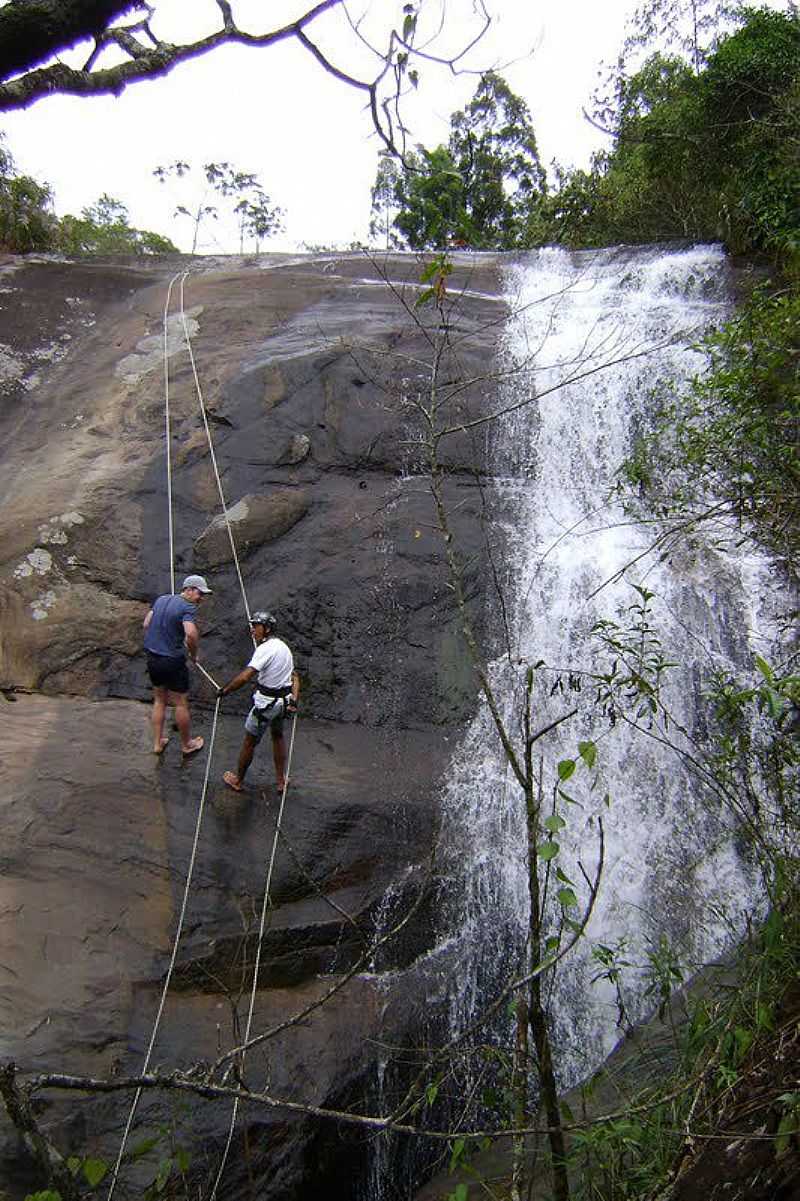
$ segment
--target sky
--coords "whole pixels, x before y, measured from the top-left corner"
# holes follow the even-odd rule
[[[268,48],[224,47],[176,68],[164,78],[134,84],[117,97],[46,97],[25,110],[0,115],[0,124],[18,169],[52,185],[57,213],[78,213],[105,192],[127,205],[132,225],[168,235],[183,251],[191,249],[191,221],[173,214],[179,203],[193,210],[203,200],[202,163],[224,161],[258,176],[272,201],[285,209],[285,229],[261,245],[261,250],[296,250],[308,246],[344,246],[367,237],[370,199],[380,149],[361,94],[330,77],[302,47],[287,42]],[[607,140],[582,117],[601,63],[615,59],[635,0],[485,0],[493,18],[490,29],[463,63],[474,72],[493,66],[529,105],[543,164],[587,165],[591,153]],[[447,139],[450,112],[467,103],[477,84],[476,74],[459,74],[422,62],[420,85],[404,111],[411,141],[433,146]],[[164,39],[178,41],[209,31],[219,22],[214,0],[152,0],[156,9],[155,29]],[[431,19],[444,14],[443,32],[435,48],[444,55],[467,46],[479,28],[472,0],[424,0]],[[328,14],[308,31],[354,75],[374,61],[339,14]],[[258,33],[265,31],[264,12],[278,25],[310,6],[295,0],[233,0],[239,25]],[[363,33],[378,35],[401,16],[402,3],[389,0],[349,0],[352,15],[364,15]],[[237,252],[240,246],[232,224],[206,222],[197,249],[207,253]],[[158,184],[152,170],[178,159],[196,168],[184,183]],[[85,58],[85,50],[62,56],[74,64]]]

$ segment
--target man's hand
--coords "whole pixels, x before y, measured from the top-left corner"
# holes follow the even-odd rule
[[[285,700],[286,714],[289,716],[296,716],[299,708],[297,699],[290,695]]]

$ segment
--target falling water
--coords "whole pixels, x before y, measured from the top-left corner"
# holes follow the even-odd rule
[[[578,757],[577,742],[592,739],[597,747],[597,768],[580,765],[565,788],[576,803],[560,802],[559,812],[567,821],[558,862],[587,898],[578,860],[591,877],[598,856],[598,812],[605,829],[605,866],[588,934],[561,970],[555,999],[562,1085],[569,1086],[597,1065],[618,1039],[616,996],[597,976],[591,945],[625,943],[625,959],[640,966],[663,933],[679,948],[684,963],[699,964],[716,956],[742,930],[746,915],[762,905],[757,873],[737,844],[732,821],[709,804],[680,756],[644,733],[604,722],[586,688],[578,694],[564,684],[610,659],[591,632],[599,618],[622,621],[639,583],[655,594],[652,619],[668,659],[679,665],[668,672],[662,696],[675,719],[669,733],[679,744],[701,725],[702,691],[712,669],[749,667],[754,649],[768,656],[772,627],[763,562],[706,546],[698,533],[671,545],[668,557],[651,550],[655,529],[630,521],[613,489],[658,380],[686,381],[704,366],[701,356],[689,348],[701,330],[725,318],[731,275],[723,252],[714,246],[667,252],[651,248],[591,254],[544,250],[506,272],[510,318],[500,364],[507,376],[499,400],[509,412],[495,428],[493,451],[504,531],[510,652],[491,667],[511,722],[525,665],[537,665],[537,729],[577,706],[579,713],[541,741],[544,780],[554,780],[558,760]],[[448,915],[450,938],[459,945],[453,960],[462,964],[451,1020],[462,1027],[519,958],[528,918],[525,809],[485,711],[477,716],[455,758],[446,794],[444,844],[450,846],[460,892],[457,921]],[[647,1006],[641,973],[632,968],[625,985],[628,1017],[637,1018]]]

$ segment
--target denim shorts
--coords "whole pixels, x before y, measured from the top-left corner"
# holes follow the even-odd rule
[[[273,702],[262,708],[258,708],[254,705],[250,710],[245,722],[245,729],[256,742],[260,741],[268,726],[273,737],[278,737],[282,734],[285,710],[285,703],[283,699],[277,698]]]

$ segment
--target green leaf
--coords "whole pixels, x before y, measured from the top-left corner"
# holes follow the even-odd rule
[[[561,781],[564,781],[570,778],[576,769],[576,762],[572,759],[566,759],[559,761],[557,768],[558,776]]]
[[[420,294],[415,303],[415,307],[420,307],[429,302],[434,298],[435,292],[433,288],[427,288]]]
[[[551,832],[556,832],[566,827],[566,821],[557,815],[553,814],[545,819],[543,824],[546,829]]]
[[[457,1186],[454,1192],[450,1196],[453,1201],[468,1201],[468,1187],[466,1183],[462,1182],[457,1185]]]
[[[131,1158],[135,1160],[141,1158],[149,1153],[152,1149],[158,1145],[161,1136],[155,1135],[146,1138],[137,1143],[131,1151]]]
[[[551,936],[546,939],[545,946],[545,951],[548,953],[558,949],[560,942],[560,938],[557,936]]]
[[[434,1103],[438,1094],[439,1085],[438,1082],[432,1082],[426,1087],[425,1094],[427,1103],[430,1107]]]
[[[181,1174],[185,1174],[188,1170],[191,1162],[191,1157],[188,1151],[182,1147],[178,1147],[175,1151],[174,1156],[174,1160],[176,1168]]]
[[[753,1041],[753,1031],[740,1026],[735,1028],[734,1034],[736,1046],[737,1060],[741,1060],[747,1052]]]
[[[466,1144],[464,1138],[460,1137],[455,1139],[452,1145],[451,1155],[449,1169],[451,1173],[456,1169],[464,1153]]]
[[[580,755],[589,770],[595,766],[597,754],[595,742],[590,741],[581,741],[578,745]]]
[[[540,858],[546,862],[551,860],[559,853],[560,845],[556,842],[551,840],[541,844],[537,849],[537,853]]]
[[[758,1030],[770,1030],[774,1029],[774,1024],[772,1008],[763,1002],[759,1001],[756,1005],[756,1025]]]
[[[782,1157],[789,1148],[792,1135],[798,1132],[798,1113],[797,1109],[792,1109],[781,1118],[776,1135],[775,1144],[776,1159]]]
[[[83,1162],[82,1167],[83,1173],[86,1180],[90,1187],[94,1187],[100,1183],[104,1178],[109,1170],[109,1166],[107,1162],[101,1159],[93,1158],[86,1158]]]
[[[169,1179],[172,1169],[172,1158],[165,1158],[160,1161],[158,1172],[154,1181],[155,1190],[159,1193],[163,1191]]]
[[[756,654],[754,657],[756,666],[768,684],[773,684],[774,680],[774,674],[769,664],[760,655]]]
[[[573,882],[565,873],[559,866],[556,870],[556,876],[558,880],[568,885],[573,885]]]
[[[568,794],[562,789],[558,787],[557,792],[558,796],[567,802],[574,805],[578,803],[572,796]]]
[[[82,1160],[78,1157],[72,1156],[67,1158],[67,1168],[73,1176],[77,1175],[80,1170],[82,1165]]]
[[[561,905],[565,907],[577,907],[578,903],[577,897],[572,888],[562,888],[557,891],[557,897]]]

